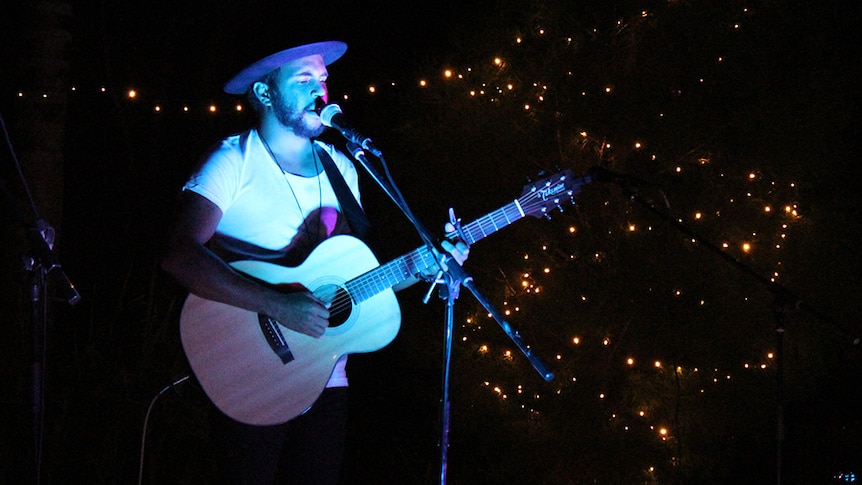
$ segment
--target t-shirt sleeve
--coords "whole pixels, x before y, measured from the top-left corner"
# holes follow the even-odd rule
[[[182,190],[188,190],[196,193],[208,199],[220,208],[223,213],[229,208],[239,190],[242,170],[242,158],[240,153],[232,148],[226,141],[212,149],[204,158],[202,162],[196,169],[184,186]]]

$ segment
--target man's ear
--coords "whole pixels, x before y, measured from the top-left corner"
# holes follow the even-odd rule
[[[255,95],[260,102],[265,106],[271,107],[272,103],[269,92],[269,86],[265,83],[257,81],[253,84],[252,89]]]

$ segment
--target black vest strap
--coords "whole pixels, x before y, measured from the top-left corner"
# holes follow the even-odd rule
[[[330,156],[325,149],[315,143],[314,148],[321,162],[338,200],[342,210],[347,219],[350,226],[352,234],[360,239],[365,240],[369,237],[371,224],[355,197],[347,185],[341,173]]]

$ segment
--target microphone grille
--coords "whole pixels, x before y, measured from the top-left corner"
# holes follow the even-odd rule
[[[323,124],[328,127],[332,127],[332,119],[335,115],[343,113],[340,107],[338,104],[328,104],[321,109],[320,116],[321,120]]]

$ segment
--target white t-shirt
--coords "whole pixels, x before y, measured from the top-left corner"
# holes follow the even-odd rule
[[[183,187],[208,199],[220,208],[223,215],[216,229],[215,239],[241,241],[267,250],[285,252],[295,264],[302,262],[315,247],[326,238],[344,231],[347,226],[345,217],[339,210],[339,204],[325,171],[313,177],[303,177],[283,172],[264,146],[255,128],[245,132],[228,137],[215,147]],[[332,146],[315,142],[327,151],[355,197],[359,200],[358,174],[352,162]],[[346,355],[338,361],[326,387],[347,386]]]

